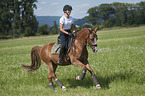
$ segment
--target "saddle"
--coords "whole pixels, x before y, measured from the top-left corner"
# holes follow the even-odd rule
[[[60,36],[58,36],[57,42],[54,44],[51,50],[51,54],[59,54],[60,52],[61,45],[60,42],[61,44]],[[74,38],[69,38],[69,42],[67,46],[68,46],[67,51],[66,49],[66,54],[68,54],[70,52],[72,44],[74,43]]]
[[[53,46],[51,50],[51,54],[59,54],[60,50],[60,47],[61,43],[60,45],[57,41]]]

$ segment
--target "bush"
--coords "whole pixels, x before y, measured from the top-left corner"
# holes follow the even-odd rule
[[[34,36],[35,34],[32,29],[31,27],[26,27],[25,31],[24,36]]]
[[[37,35],[48,35],[49,34],[48,27],[50,26],[46,25],[42,25],[40,26],[39,26],[37,31]]]

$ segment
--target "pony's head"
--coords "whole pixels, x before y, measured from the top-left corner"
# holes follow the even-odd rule
[[[95,54],[98,50],[97,45],[97,41],[98,37],[96,33],[97,33],[97,28],[95,28],[95,30],[90,29],[92,28],[88,28],[89,32],[87,40],[87,42],[92,49],[92,50]]]

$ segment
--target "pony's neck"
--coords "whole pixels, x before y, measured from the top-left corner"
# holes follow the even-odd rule
[[[80,49],[81,48],[84,47],[86,45],[86,41],[89,33],[89,31],[86,27],[85,29],[83,29],[77,33],[76,40],[77,40],[76,44],[77,43],[76,45],[78,45]]]
[[[83,40],[85,43],[86,38],[87,39],[89,31],[86,27],[85,29],[83,29],[77,33],[77,34],[76,38],[80,40]]]

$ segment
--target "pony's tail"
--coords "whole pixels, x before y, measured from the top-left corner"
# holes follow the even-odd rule
[[[32,48],[31,53],[31,65],[26,65],[22,64],[22,68],[27,69],[29,70],[27,70],[28,74],[30,72],[32,72],[38,69],[41,65],[41,61],[40,56],[39,57],[41,47],[37,46],[36,46]]]

